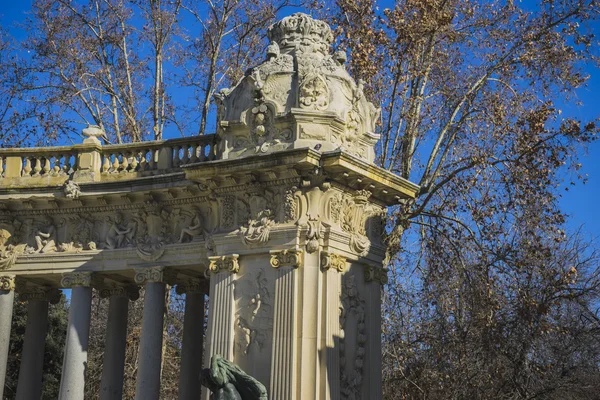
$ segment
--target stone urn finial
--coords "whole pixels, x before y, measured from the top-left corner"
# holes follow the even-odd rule
[[[85,144],[91,142],[95,143],[100,142],[100,138],[106,138],[104,130],[99,126],[97,125],[88,125],[88,127],[83,129],[82,134],[87,138],[83,140]]]

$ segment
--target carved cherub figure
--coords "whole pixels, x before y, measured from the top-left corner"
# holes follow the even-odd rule
[[[43,219],[44,223],[40,229],[35,233],[36,249],[35,253],[44,253],[56,251],[56,228],[53,221],[51,217],[45,216]]]
[[[187,228],[183,228],[180,235],[179,242],[180,244],[187,240],[191,241],[195,236],[204,235],[205,228],[204,227],[204,219],[199,208],[194,206],[194,215],[189,226]]]
[[[123,226],[123,217],[121,213],[117,212],[109,230],[107,235],[106,242],[106,247],[109,249],[114,249],[122,247],[124,243],[131,242],[135,233],[135,222],[133,221]]]
[[[267,392],[265,387],[258,381],[244,372],[236,365],[218,355],[212,356],[210,368],[202,370],[200,377],[201,384],[209,389],[212,393],[211,400],[267,400]]]

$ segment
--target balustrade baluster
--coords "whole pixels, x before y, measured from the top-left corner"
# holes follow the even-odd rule
[[[139,167],[139,171],[143,171],[142,172],[148,169],[147,152],[144,151],[141,153]]]
[[[190,163],[194,163],[197,162],[198,158],[197,154],[198,150],[198,146],[197,144],[193,144],[190,148]]]
[[[33,172],[33,176],[38,176],[40,175],[40,171],[42,170],[40,158],[35,158],[35,162]]]
[[[4,161],[2,157],[0,157],[0,177],[4,177]]]
[[[132,161],[130,165],[131,165],[131,172],[135,172],[137,171],[138,163],[138,157],[140,156],[140,152],[138,151],[136,151],[132,153]]]
[[[184,165],[188,163],[189,157],[189,151],[190,149],[188,145],[184,145],[183,147],[182,145],[183,153],[181,160],[180,165]]]
[[[120,163],[119,165],[118,153],[117,153],[112,156],[114,156],[114,160],[112,164],[112,171],[110,172],[118,172],[119,167]]]
[[[58,154],[55,158],[55,160],[54,165],[52,169],[53,170],[52,174],[57,177],[60,173],[61,169],[60,165],[60,161],[63,156],[63,155]]]
[[[26,157],[25,165],[23,169],[23,176],[30,176],[32,170],[31,163],[31,159],[28,157]]]
[[[180,163],[180,159],[179,152],[181,148],[180,146],[174,146],[174,154],[172,164],[173,167],[179,167]]]
[[[125,173],[128,172],[129,163],[128,160],[128,153],[123,152],[121,158],[122,156],[122,160],[121,167],[123,169],[120,171]]]
[[[45,157],[43,160],[43,175],[47,176],[51,168],[50,161],[50,157]]]

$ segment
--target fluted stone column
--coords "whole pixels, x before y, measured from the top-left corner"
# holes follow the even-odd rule
[[[285,250],[281,251],[271,251],[271,266],[278,270],[275,286],[274,313],[274,319],[269,399],[296,399],[296,386],[294,382],[296,371],[296,356],[297,328],[296,324],[297,292],[297,274],[296,269],[302,265],[303,259],[303,253],[295,250]]]
[[[127,331],[128,313],[128,307],[129,299],[136,300],[139,296],[138,288],[119,286],[105,287],[100,290],[101,297],[105,298],[109,298],[109,306],[104,353],[103,367],[100,392],[99,396],[100,400],[119,400],[122,398]]]
[[[231,254],[233,255],[209,257],[210,285],[210,293],[211,305],[209,317],[209,355],[208,360],[214,355],[218,354],[229,360],[233,360],[234,342],[234,277],[235,273],[239,272],[238,254]]]
[[[229,360],[234,361],[234,328],[235,310],[234,287],[235,275],[239,270],[239,254],[232,254],[230,255],[209,257],[210,289],[210,304],[208,324],[207,345],[207,351],[205,357],[207,365],[212,357],[217,354]],[[209,392],[204,390],[202,396],[203,399],[209,399]]]
[[[184,319],[184,329],[183,333],[179,388],[179,400],[200,400],[201,388],[199,377],[202,367],[204,324],[205,295],[208,289],[204,283],[207,282],[196,279],[189,279],[187,282],[177,285],[177,294],[186,294],[186,299]]]
[[[145,290],[144,297],[144,306],[141,337],[139,348],[139,362],[136,385],[136,400],[159,400],[162,354],[163,326],[164,320],[166,284],[164,280],[164,272],[162,266],[136,270],[135,280],[138,285],[144,285]]]
[[[48,309],[49,301],[56,304],[60,299],[60,290],[38,287],[29,287],[22,290],[20,288],[20,299],[28,302],[27,321],[17,387],[17,400],[25,400],[40,399],[42,394],[43,363],[45,342],[48,326]]]
[[[12,317],[13,311],[14,298],[15,280],[14,276],[0,276],[0,399],[3,399],[3,394],[6,372],[9,349]]]
[[[91,272],[75,272],[64,274],[60,284],[64,287],[72,289],[66,340],[59,396],[61,400],[83,400],[85,390],[85,378],[90,325],[92,292],[91,283]]]
[[[323,269],[325,290],[325,318],[326,324],[325,329],[326,351],[326,379],[324,399],[339,400],[341,396],[340,353],[340,340],[341,336],[340,321],[340,311],[341,275],[346,269],[347,263],[345,257],[337,254],[323,252],[321,255],[321,268]]]

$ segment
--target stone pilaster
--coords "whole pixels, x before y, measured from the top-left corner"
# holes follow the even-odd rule
[[[91,286],[92,276],[91,272],[75,272],[64,274],[60,286],[72,289],[64,357],[59,396],[61,400],[83,400],[85,389],[85,378],[91,314],[91,308],[92,290]]]
[[[298,293],[296,269],[302,266],[303,260],[303,252],[295,250],[285,250],[281,251],[271,251],[271,267],[278,269],[275,284],[274,316],[271,370],[269,398],[276,399],[296,399],[296,388],[295,381],[297,352],[296,348],[297,328],[296,320],[297,316],[297,297]]]
[[[136,284],[143,285],[145,289],[144,298],[144,306],[141,337],[139,351],[139,363],[136,386],[136,400],[158,399],[160,392],[160,383],[162,356],[162,348],[166,285],[164,278],[164,267],[159,267],[136,269],[135,280]]]
[[[45,339],[48,327],[48,310],[49,302],[56,303],[60,300],[60,290],[45,287],[35,286],[27,286],[23,288],[18,287],[20,300],[28,302],[27,311],[27,321],[20,366],[19,373],[16,399],[21,400],[40,399],[42,395],[43,362],[45,343]]]
[[[234,327],[235,311],[234,288],[235,274],[240,270],[238,253],[229,255],[209,257],[209,263],[208,272],[210,275],[210,308],[208,325],[207,346],[207,350],[204,355],[205,359],[206,366],[213,355],[217,354],[229,360],[234,361]],[[208,399],[208,392],[205,390],[203,394],[203,399]]]
[[[367,328],[366,357],[366,365],[381,365],[382,361],[382,353],[380,336],[381,318],[381,287],[388,282],[387,274],[388,270],[380,266],[366,265],[364,277],[367,289],[366,294],[367,305],[368,309],[365,318],[365,324]],[[381,369],[371,369],[367,368],[365,371],[365,384],[366,397],[375,400],[382,400],[382,391],[381,387],[382,377]]]
[[[3,398],[3,394],[6,371],[9,349],[11,326],[14,300],[15,278],[14,276],[0,276],[0,398]]]
[[[210,298],[213,305],[209,319],[209,350],[208,359],[214,355],[218,354],[229,360],[233,360],[234,340],[234,276],[239,270],[238,253],[233,255],[209,257],[210,285]]]
[[[199,377],[202,368],[204,325],[204,318],[205,296],[209,291],[208,282],[199,279],[191,278],[186,281],[177,285],[176,290],[178,294],[185,294],[186,298],[184,321],[184,328],[182,344],[182,351],[180,371],[179,392],[179,400],[197,400],[200,398],[201,388]]]
[[[140,297],[137,287],[127,286],[114,284],[109,286],[103,286],[100,290],[100,297],[109,299],[109,306],[104,353],[104,357],[100,391],[99,396],[100,400],[120,400],[122,396],[127,330],[128,314],[128,306],[129,300],[136,300]]]
[[[340,340],[341,336],[340,321],[341,276],[346,269],[347,263],[345,257],[337,254],[323,252],[321,255],[321,266],[324,275],[325,329],[324,335],[325,337],[326,371],[325,383],[326,390],[324,399],[339,400],[341,395],[340,358]]]

